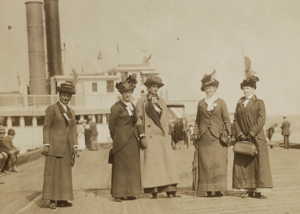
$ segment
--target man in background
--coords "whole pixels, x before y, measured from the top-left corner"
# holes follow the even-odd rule
[[[289,149],[290,147],[289,143],[290,127],[290,123],[287,119],[287,117],[283,117],[284,122],[283,122],[281,127],[282,131],[282,135],[284,136],[284,141],[285,149]]]
[[[8,171],[9,167],[9,161],[11,161],[12,167],[12,172],[22,172],[18,170],[16,166],[17,160],[18,162],[17,154],[19,154],[20,150],[20,148],[14,146],[12,141],[14,138],[14,137],[16,134],[14,129],[10,129],[8,130],[8,134],[7,136],[3,138],[3,142],[4,148],[8,150],[9,152],[8,158],[6,161],[4,168],[4,170]]]
[[[6,134],[4,126],[1,125],[0,128],[0,175],[1,177],[1,173],[4,167],[8,157],[9,151],[4,147],[2,139],[5,137],[5,132]],[[0,181],[0,184],[4,184],[4,182]]]
[[[91,133],[90,132],[90,137],[91,149],[94,151],[98,150],[97,149],[97,139],[98,135],[97,126],[95,122],[92,118],[92,116],[89,116],[89,121],[90,121],[89,123],[90,129],[89,129]]]

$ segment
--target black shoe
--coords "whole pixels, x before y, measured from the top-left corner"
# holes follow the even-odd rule
[[[126,198],[128,199],[126,200],[136,200],[138,198],[134,196],[130,196]]]
[[[66,201],[57,201],[57,206],[60,207],[68,207],[72,206],[72,203],[70,203]]]
[[[260,194],[262,193],[255,193],[255,198],[260,199],[267,199],[267,197],[262,195]]]
[[[209,193],[208,191],[206,197],[211,197],[212,196],[212,192],[209,191]]]
[[[56,204],[54,200],[50,200],[49,207],[51,209],[56,209]]]
[[[215,194],[216,197],[221,197],[225,195],[224,193],[220,191],[216,191]]]

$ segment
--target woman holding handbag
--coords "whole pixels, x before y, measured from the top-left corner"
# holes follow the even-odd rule
[[[116,103],[111,108],[111,114],[109,120],[109,128],[111,137],[113,140],[113,148],[111,153],[110,151],[110,158],[109,162],[112,163],[111,193],[117,202],[121,202],[125,198],[132,200],[136,199],[136,196],[142,194],[141,182],[140,157],[138,141],[138,137],[136,109],[130,100],[134,89],[137,82],[135,78],[130,76],[123,82],[117,83],[116,87],[122,96],[122,99]]]
[[[207,192],[207,197],[211,197],[214,191],[216,196],[220,197],[225,195],[220,191],[227,190],[227,164],[228,146],[230,145],[231,127],[230,120],[228,114],[227,106],[224,100],[220,99],[215,93],[220,83],[214,78],[215,69],[212,74],[203,76],[201,90],[205,92],[207,96],[205,99],[199,101],[194,129],[194,137],[196,141],[198,152],[198,184],[192,185],[195,186],[194,190],[203,192]]]
[[[257,150],[257,154],[251,155],[247,154],[243,154],[235,152],[234,156],[233,171],[233,188],[245,192],[241,198],[254,197],[262,199],[267,197],[261,195],[262,192],[269,192],[273,186],[272,178],[269,159],[267,144],[263,128],[266,118],[266,112],[264,102],[256,97],[255,93],[256,87],[256,82],[260,80],[254,76],[250,76],[241,83],[241,88],[243,91],[245,96],[240,99],[236,107],[234,124],[237,141],[236,145],[244,143],[240,141],[247,141],[255,145]]]

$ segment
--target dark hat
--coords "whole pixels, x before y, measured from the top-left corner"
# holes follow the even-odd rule
[[[136,86],[134,86],[138,83],[137,82],[136,78],[133,76],[129,75],[129,77],[123,82],[116,83],[115,87],[117,88],[120,93],[127,91],[131,91],[133,92]]]
[[[0,125],[0,133],[6,133],[5,128],[3,125]]]
[[[8,135],[16,135],[15,130],[13,129],[9,129],[8,131]]]
[[[259,80],[259,78],[255,76],[249,76],[251,77],[247,77],[241,84],[241,89],[244,89],[242,88],[247,86],[252,87],[256,89],[256,82],[260,81]]]
[[[207,75],[209,74],[205,74],[201,81],[202,82],[201,91],[205,91],[205,87],[208,86],[214,86],[218,88],[219,84],[219,81],[215,79],[215,75],[216,71],[215,69],[211,74]]]
[[[62,82],[58,88],[57,86],[57,91],[61,93],[63,92],[66,93],[72,94],[72,95],[76,93],[75,88],[75,87],[71,82],[67,81],[63,83]]]
[[[162,83],[162,79],[160,77],[156,76],[150,76],[150,78],[149,76],[144,84],[146,87],[151,87],[153,85],[157,85],[159,88],[165,85]]]

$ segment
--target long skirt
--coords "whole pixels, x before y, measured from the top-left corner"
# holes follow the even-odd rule
[[[140,160],[140,156],[139,151],[138,142],[136,138],[133,133],[132,134],[123,148],[113,155],[113,159],[112,172],[111,189],[111,193],[113,197],[123,197],[136,196],[142,193],[141,183]]]
[[[69,145],[65,150],[64,154],[62,158],[51,156],[46,156],[45,159],[44,183],[43,186],[43,194],[42,199],[47,200],[67,200],[74,201],[72,181],[72,175],[71,160],[72,152],[71,154],[72,149]]]
[[[198,191],[218,191],[227,190],[227,164],[228,160],[227,158],[228,152],[228,148],[222,146],[219,139],[213,136],[208,129],[205,134],[202,136],[198,142],[198,173],[199,177],[198,186]]]

